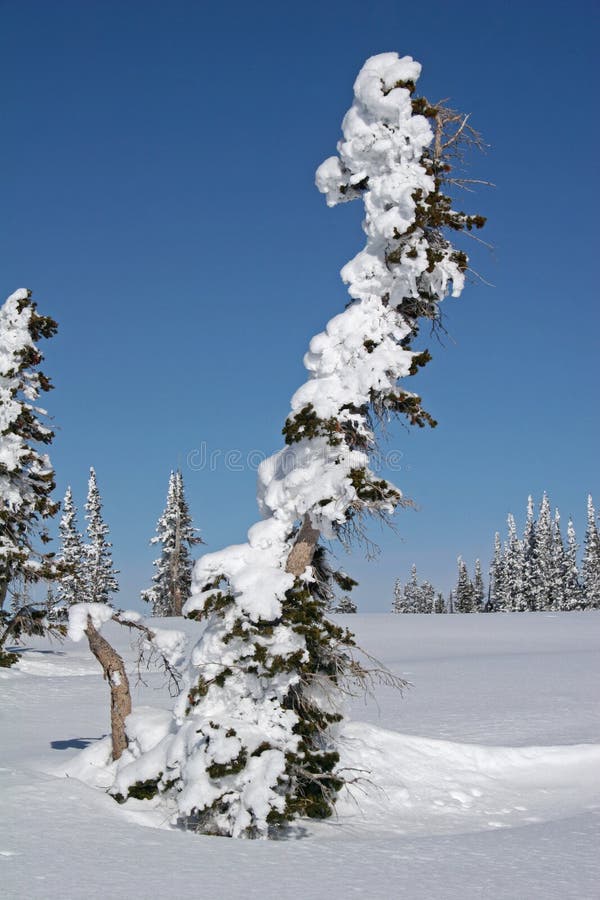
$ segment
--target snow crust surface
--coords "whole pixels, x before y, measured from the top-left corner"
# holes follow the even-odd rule
[[[356,770],[357,781],[340,797],[336,817],[323,823],[301,822],[288,841],[240,842],[182,832],[170,827],[166,812],[149,801],[131,801],[123,808],[105,793],[114,776],[110,761],[108,688],[85,643],[55,645],[36,638],[25,650],[16,669],[0,671],[0,794],[4,814],[0,821],[0,882],[5,896],[48,900],[115,897],[128,899],[138,891],[163,897],[196,898],[199,893],[231,900],[311,896],[320,900],[357,895],[382,900],[401,895],[414,900],[528,897],[534,900],[591,900],[596,897],[600,870],[597,851],[600,816],[600,692],[596,683],[600,660],[600,614],[592,613],[426,616],[340,616],[378,657],[413,684],[403,699],[382,686],[376,690],[376,704],[356,700],[341,735],[342,764]],[[156,692],[163,676],[148,674],[148,686],[138,685],[128,728],[133,744],[146,753],[159,746],[173,724],[167,691]],[[103,631],[135,668],[126,629],[107,621]],[[184,629],[192,643],[201,627],[194,622],[160,621]]]

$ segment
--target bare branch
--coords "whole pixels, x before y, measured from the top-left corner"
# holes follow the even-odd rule
[[[173,666],[171,662],[155,643],[156,633],[144,623],[122,618],[122,611],[116,611],[111,620],[130,629],[135,629],[142,633],[138,642],[137,670],[138,680],[144,683],[141,673],[141,664],[145,662],[147,671],[153,661],[157,659],[168,677],[169,692],[171,696],[176,696],[180,693],[182,676],[181,672]],[[145,655],[149,648],[149,655]]]

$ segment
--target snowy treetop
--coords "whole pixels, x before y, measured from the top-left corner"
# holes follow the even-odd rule
[[[419,63],[395,53],[383,53],[367,60],[355,81],[353,104],[343,119],[343,138],[338,145],[338,156],[327,159],[317,170],[316,183],[330,206],[361,197],[365,205],[366,247],[341,270],[353,301],[344,312],[332,318],[324,331],[312,338],[304,362],[309,378],[293,395],[289,422],[309,409],[320,431],[312,435],[300,429],[286,447],[260,464],[258,479],[258,504],[265,521],[250,528],[248,543],[201,557],[195,569],[193,592],[185,612],[202,610],[216,576],[224,576],[250,616],[270,619],[277,615],[279,600],[290,587],[290,577],[283,570],[295,524],[308,514],[314,527],[331,539],[347,519],[349,509],[364,506],[353,472],[365,472],[367,480],[376,478],[367,468],[374,437],[366,410],[375,397],[397,396],[397,380],[413,373],[416,353],[404,346],[414,329],[414,321],[400,311],[403,301],[427,295],[430,302],[440,302],[449,291],[458,296],[464,284],[464,274],[449,243],[437,240],[435,260],[432,264],[431,233],[420,214],[416,198],[425,198],[437,188],[429,159],[423,154],[434,138],[427,116],[414,113],[411,93],[422,69]],[[397,489],[370,505],[391,513],[402,494]],[[342,439],[345,427],[352,429],[353,441]]]

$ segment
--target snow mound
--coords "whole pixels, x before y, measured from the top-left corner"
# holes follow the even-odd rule
[[[337,804],[337,817],[329,823],[316,825],[317,831],[372,834],[376,832],[409,835],[430,835],[473,832],[520,826],[563,818],[584,811],[600,809],[600,744],[586,744],[548,747],[496,747],[435,740],[401,734],[363,723],[351,722],[344,726],[340,739],[341,767],[345,768],[347,777],[356,781],[342,791]]]
[[[339,737],[340,766],[349,782],[339,795],[334,818],[324,822],[301,822],[302,827],[315,836],[331,839],[370,838],[376,835],[427,836],[470,833],[542,823],[600,809],[600,744],[583,744],[559,746],[501,747],[443,741],[402,734],[359,722],[346,722]],[[133,768],[139,781],[148,775],[139,765],[165,755],[165,740],[172,726],[170,714],[162,709],[141,706],[128,718],[127,729],[132,744],[118,765],[110,759],[110,738],[104,738],[81,751],[59,772],[105,790],[115,776],[118,787],[122,778],[125,794],[129,770]],[[168,828],[165,808],[158,808],[156,802],[132,800],[123,807],[123,813],[144,826]]]

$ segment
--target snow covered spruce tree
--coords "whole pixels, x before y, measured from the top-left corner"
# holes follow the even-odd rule
[[[397,579],[394,590],[394,598],[391,610],[395,613],[413,613],[430,612],[431,609],[425,607],[423,588],[427,585],[433,591],[428,582],[424,582],[422,586],[418,580],[416,564],[411,565],[411,577],[403,587],[400,579]]]
[[[485,595],[485,589],[480,559],[476,559],[475,563],[473,585],[474,612],[479,612],[483,610]]]
[[[566,586],[568,563],[560,523],[560,513],[556,508],[552,525],[549,580],[546,609],[563,610],[568,608],[566,598]]]
[[[488,600],[486,606],[487,611],[501,611],[507,609],[505,558],[503,552],[502,544],[499,532],[496,531],[494,541],[494,553],[489,574],[489,583]]]
[[[43,359],[37,343],[40,339],[53,337],[58,325],[49,317],[40,315],[28,289],[21,289],[12,294],[0,308],[0,637],[0,657],[6,665],[15,662],[16,656],[1,651],[8,638],[15,639],[19,634],[43,631],[44,611],[27,601],[9,612],[3,608],[13,585],[18,585],[17,594],[27,596],[27,584],[54,577],[53,555],[42,549],[49,539],[41,522],[56,515],[59,504],[53,501],[54,473],[49,457],[41,448],[51,443],[54,433],[44,422],[46,411],[36,405],[40,395],[52,389],[50,381],[38,368]]]
[[[475,599],[474,588],[468,573],[466,565],[462,558],[458,556],[458,578],[455,593],[455,612],[460,613],[470,613],[475,611]]]
[[[370,469],[376,420],[397,414],[420,426],[433,422],[417,395],[400,386],[397,380],[416,373],[431,357],[411,347],[422,317],[435,324],[443,297],[462,293],[468,259],[445,238],[445,229],[456,232],[481,226],[484,220],[454,210],[443,188],[451,178],[449,158],[469,129],[465,119],[414,94],[421,66],[410,58],[387,52],[367,61],[356,79],[353,104],[345,118],[337,155],[320,165],[316,181],[330,206],[356,199],[364,200],[366,247],[341,271],[352,301],[311,343],[304,360],[310,378],[295,394],[283,432],[286,446],[259,467],[258,500],[263,519],[249,529],[247,543],[203,556],[194,568],[192,596],[183,609],[187,616],[207,619],[207,627],[192,654],[185,692],[177,706],[171,730],[151,752],[121,769],[113,790],[123,795],[140,779],[175,798],[180,820],[209,834],[258,837],[299,816],[325,817],[330,814],[345,775],[337,769],[336,727],[341,718],[339,680],[358,671],[352,656],[353,636],[326,618],[313,563],[319,540],[359,533],[364,515],[388,516],[403,502],[400,490]]]
[[[332,611],[338,614],[355,614],[358,610],[356,602],[351,599],[348,595],[344,595],[336,603]]]
[[[518,536],[514,517],[512,513],[507,516],[508,528],[508,539],[505,547],[503,572],[504,588],[504,604],[501,608],[505,611],[525,611],[527,607],[523,584],[524,574],[524,564],[523,543]]]
[[[152,580],[154,585],[149,589],[142,592],[142,599],[151,603],[154,616],[181,616],[183,604],[190,594],[193,562],[190,551],[193,547],[203,542],[192,524],[192,520],[185,497],[182,473],[178,471],[170,474],[166,506],[156,525],[156,534],[151,540],[151,544],[162,544],[161,556],[152,563],[156,570]]]
[[[416,566],[414,563],[411,568],[411,578],[402,589],[401,579],[397,579],[394,589],[394,598],[392,604],[392,613],[424,613],[445,612],[444,598],[436,592],[432,584],[426,580],[420,583],[418,579]]]
[[[543,610],[549,608],[552,582],[553,532],[550,503],[546,492],[544,492],[540,506],[538,518],[535,524],[535,539],[533,547],[533,558],[532,562],[534,575],[533,587],[529,596],[530,609],[535,610]]]
[[[587,502],[587,523],[584,544],[584,553],[582,569],[582,573],[584,600],[584,608],[600,608],[600,538],[592,496],[589,494]]]
[[[535,517],[533,496],[529,495],[527,503],[527,512],[525,529],[523,539],[523,591],[527,609],[531,611],[537,610],[540,606],[541,589],[540,582],[540,574],[538,568],[539,555],[537,549],[537,524]]]
[[[567,610],[574,610],[582,608],[583,604],[583,596],[578,565],[578,547],[575,530],[572,520],[569,518],[567,529],[567,546],[565,552],[565,560],[566,564],[565,573],[564,598],[564,608]]]
[[[429,581],[426,580],[422,582],[420,589],[420,607],[419,612],[432,614],[434,612],[436,595],[435,589]]]
[[[404,587],[403,596],[403,607],[402,611],[406,613],[417,613],[421,612],[421,592],[420,585],[418,581],[416,564],[413,564],[411,568],[411,577]]]
[[[403,603],[403,591],[401,579],[397,578],[394,584],[393,600],[391,610],[394,613],[400,614],[404,612]]]
[[[112,555],[112,545],[108,539],[109,529],[103,519],[102,512],[102,502],[99,490],[95,471],[92,466],[89,477],[87,501],[85,506],[87,525],[87,541],[84,547],[84,564],[83,579],[85,587],[85,602],[109,603],[111,594],[118,592],[119,587],[116,576],[119,572],[113,568]]]
[[[57,562],[60,566],[61,571],[57,582],[56,603],[59,608],[67,608],[76,603],[85,602],[87,597],[86,572],[86,554],[84,548],[83,538],[77,527],[77,510],[74,503],[70,485],[66,491],[62,506],[62,516],[59,524],[60,546]]]

